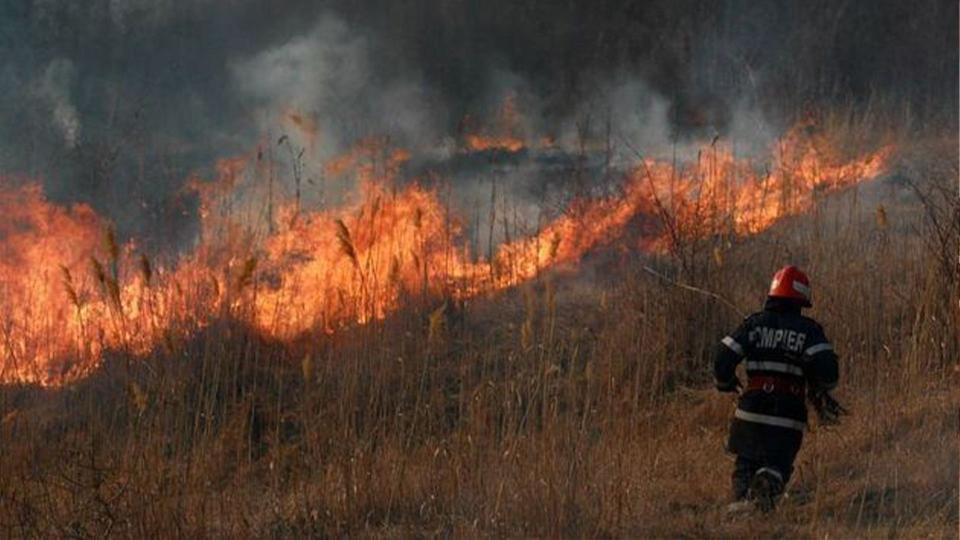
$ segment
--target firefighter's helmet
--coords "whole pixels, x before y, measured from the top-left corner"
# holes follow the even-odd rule
[[[808,277],[797,267],[790,265],[782,268],[775,274],[772,280],[768,296],[774,298],[782,298],[791,299],[797,301],[804,307],[811,307],[811,289]]]

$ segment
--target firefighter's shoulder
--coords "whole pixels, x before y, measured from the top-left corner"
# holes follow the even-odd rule
[[[823,328],[822,325],[812,318],[801,314],[801,320],[803,321],[814,329],[820,332],[823,332]]]

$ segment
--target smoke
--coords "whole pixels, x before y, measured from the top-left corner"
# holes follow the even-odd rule
[[[74,83],[75,75],[75,68],[70,60],[62,59],[56,59],[50,63],[44,71],[37,90],[38,94],[50,105],[52,122],[62,134],[65,144],[70,148],[75,147],[80,130],[80,120],[76,109],[72,102],[71,95],[71,87]]]
[[[489,192],[490,177],[502,173],[501,191],[525,195],[526,202],[549,199],[549,193],[582,189],[583,167],[601,173],[622,160],[674,151],[720,136],[758,147],[781,131],[792,117],[811,104],[866,103],[880,95],[911,105],[914,115],[955,113],[957,92],[956,1],[926,0],[919,3],[747,2],[736,0],[524,2],[375,1],[163,0],[27,0],[0,5],[0,173],[24,173],[41,179],[54,200],[89,202],[127,234],[169,240],[189,236],[192,209],[180,199],[184,180],[195,172],[206,177],[216,159],[247,152],[266,139],[273,145],[284,135],[305,152],[308,172],[319,178],[320,164],[364,137],[377,134],[426,158],[410,166],[412,176],[430,169],[448,176],[474,200]],[[520,113],[515,128],[531,144],[550,137],[569,155],[534,148],[524,157],[495,163],[494,169],[460,159],[455,149],[469,117],[483,128],[510,96]],[[585,138],[594,142],[585,161],[576,162],[577,149]]]
[[[109,0],[109,12],[112,21],[121,32],[127,31],[130,24],[141,26],[156,26],[166,21],[171,12],[172,3],[168,0]]]
[[[440,133],[436,116],[442,109],[431,104],[429,89],[411,74],[406,74],[405,78],[388,78],[379,73],[368,40],[335,16],[324,13],[312,29],[277,46],[268,48],[250,56],[231,61],[229,65],[234,90],[240,97],[263,113],[257,116],[267,119],[260,129],[275,129],[276,112],[290,110],[318,119],[321,142],[320,156],[329,156],[346,148],[360,138],[374,134],[390,136],[397,144],[414,146],[427,144]]]

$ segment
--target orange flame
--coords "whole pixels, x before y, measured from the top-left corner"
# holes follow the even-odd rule
[[[526,143],[522,135],[522,119],[517,107],[515,94],[508,94],[501,105],[493,123],[492,129],[485,130],[476,128],[471,117],[465,118],[463,123],[465,132],[464,136],[465,150],[473,152],[499,150],[513,153],[518,152],[526,148]]]
[[[307,148],[311,151],[316,148],[317,140],[319,136],[319,128],[316,116],[314,114],[304,113],[292,107],[288,107],[283,112],[281,119],[283,124],[292,128],[303,137],[307,144]]]
[[[537,234],[503,243],[490,260],[476,259],[459,240],[462,229],[436,191],[413,183],[400,189],[394,180],[409,155],[381,138],[362,139],[349,153],[328,163],[328,172],[355,171],[360,182],[356,202],[338,209],[306,211],[292,203],[276,208],[270,228],[254,228],[255,218],[235,212],[238,193],[256,183],[258,170],[246,156],[219,161],[215,182],[192,179],[187,187],[199,194],[203,231],[197,247],[170,269],[152,268],[146,256],[137,261],[133,243],[119,246],[110,234],[104,241],[105,223],[87,206],[60,207],[46,200],[37,185],[11,185],[0,190],[0,276],[3,286],[0,305],[0,381],[29,381],[56,385],[81,375],[96,366],[106,349],[142,354],[189,335],[228,309],[267,335],[286,340],[311,332],[335,332],[339,327],[384,318],[415,297],[468,298],[520,284],[551,268],[578,263],[593,248],[617,239],[638,216],[655,216],[661,224],[644,232],[643,250],[660,253],[675,248],[677,242],[720,234],[756,234],[783,217],[809,211],[819,194],[847,187],[881,174],[893,152],[889,146],[854,160],[843,160],[823,136],[799,127],[787,133],[775,148],[770,168],[763,172],[719,144],[703,148],[696,163],[676,167],[652,159],[640,160],[626,176],[619,196],[574,201],[567,212],[542,226]],[[263,203],[253,188],[251,201]]]

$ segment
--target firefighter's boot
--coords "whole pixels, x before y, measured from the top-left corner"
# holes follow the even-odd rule
[[[773,510],[779,497],[783,490],[783,483],[782,476],[778,471],[765,467],[757,471],[752,480],[749,489],[748,498],[754,501],[757,508],[762,512],[767,513]]]

